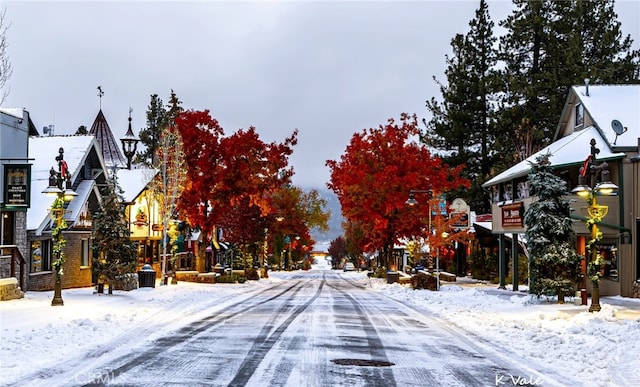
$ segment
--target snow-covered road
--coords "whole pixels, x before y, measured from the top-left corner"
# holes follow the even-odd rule
[[[89,288],[63,290],[64,307],[50,307],[52,292],[27,292],[24,299],[0,302],[0,386],[158,385],[339,386],[511,386],[516,385],[565,386],[628,386],[640,383],[640,359],[636,356],[640,343],[640,299],[601,298],[602,312],[589,314],[587,307],[534,298],[460,278],[460,283],[444,284],[441,292],[419,290],[366,277],[364,273],[314,270],[307,272],[275,272],[267,279],[239,284],[203,284],[187,283],[99,295]]]

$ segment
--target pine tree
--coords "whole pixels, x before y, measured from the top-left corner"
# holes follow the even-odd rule
[[[497,82],[495,66],[497,57],[497,52],[494,46],[497,39],[493,34],[494,23],[490,19],[488,6],[485,0],[481,0],[474,19],[469,22],[470,30],[466,35],[457,34],[451,42],[453,53],[451,57],[446,56],[447,66],[445,73],[447,85],[438,82],[443,101],[439,103],[434,97],[426,103],[427,110],[432,114],[431,120],[425,123],[427,128],[422,140],[427,144],[445,153],[441,158],[451,166],[466,165],[464,176],[472,182],[471,189],[454,192],[453,196],[465,198],[475,210],[481,212],[488,212],[490,207],[489,195],[479,185],[489,177],[493,163],[492,151],[495,140],[495,126],[492,119],[494,114]]]
[[[184,109],[181,105],[182,103],[177,96],[172,88],[169,101],[167,105],[167,110],[165,111],[165,115],[163,121],[163,126],[166,127],[175,125],[175,119],[180,113],[184,111]]]
[[[94,216],[94,228],[92,236],[92,250],[93,254],[92,267],[95,277],[108,281],[109,287],[109,294],[112,294],[114,283],[125,274],[134,272],[137,264],[137,253],[135,245],[130,239],[130,230],[128,221],[125,215],[125,207],[122,189],[118,185],[115,173],[109,179],[105,188],[101,209]]]
[[[570,205],[567,197],[567,183],[559,177],[554,175],[549,160],[549,155],[541,155],[532,166],[532,171],[528,179],[531,196],[538,198],[529,207],[525,213],[524,223],[527,229],[525,234],[530,264],[529,276],[530,280],[530,293],[538,295],[549,294],[555,294],[558,298],[558,303],[563,303],[565,295],[572,294],[580,274],[579,267],[580,258],[575,249],[575,241],[570,214]]]
[[[146,113],[147,121],[147,127],[139,132],[140,143],[146,147],[138,152],[136,158],[136,162],[148,166],[152,166],[157,164],[156,156],[156,152],[159,145],[161,131],[162,131],[167,111],[163,105],[163,101],[159,98],[157,94],[151,94],[151,100]]]

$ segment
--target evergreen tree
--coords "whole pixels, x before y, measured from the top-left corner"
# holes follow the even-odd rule
[[[136,162],[148,166],[152,166],[157,165],[156,154],[160,139],[160,134],[163,128],[166,113],[166,109],[163,105],[163,101],[159,98],[157,94],[151,94],[151,100],[146,113],[147,121],[147,127],[139,132],[140,143],[145,147],[137,153]]]
[[[82,126],[79,126],[75,133],[75,135],[84,135],[88,134],[88,131],[86,126],[84,125],[80,125]]]
[[[486,0],[481,0],[474,19],[469,22],[470,30],[466,35],[457,34],[451,42],[453,53],[451,57],[446,56],[447,68],[445,72],[448,84],[443,84],[437,81],[443,101],[439,103],[434,97],[425,104],[432,117],[430,121],[425,121],[426,129],[423,140],[426,144],[444,152],[443,160],[451,166],[466,165],[464,176],[472,182],[471,189],[454,192],[453,196],[465,198],[475,210],[486,214],[490,208],[490,198],[479,185],[489,177],[493,163],[493,153],[495,138],[495,126],[492,118],[495,110],[497,80],[495,67],[497,58],[495,46],[497,39],[493,34],[494,23],[490,19],[488,6]]]
[[[165,111],[165,115],[163,121],[163,126],[171,126],[175,125],[175,119],[180,113],[184,111],[184,109],[181,105],[182,103],[177,96],[172,88],[169,101],[167,105],[167,110]]]
[[[532,166],[532,171],[529,175],[528,181],[531,195],[537,198],[529,207],[525,213],[524,223],[527,229],[525,233],[530,265],[529,277],[530,281],[530,292],[539,296],[545,294],[555,294],[558,298],[558,303],[563,303],[565,295],[572,294],[580,275],[579,266],[580,258],[575,249],[575,241],[570,214],[570,204],[567,198],[567,183],[559,177],[554,175],[549,160],[549,155],[541,155]]]
[[[95,277],[105,280],[109,283],[109,294],[112,294],[113,284],[118,278],[125,274],[134,272],[137,265],[137,253],[135,245],[130,239],[130,229],[128,221],[125,215],[125,207],[122,189],[118,185],[115,173],[109,179],[105,189],[101,209],[94,216],[94,228],[92,236],[92,250],[93,254],[92,267]]]

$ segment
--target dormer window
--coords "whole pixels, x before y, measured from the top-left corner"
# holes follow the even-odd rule
[[[584,125],[584,108],[582,104],[577,104],[575,107],[575,127],[580,127]]]

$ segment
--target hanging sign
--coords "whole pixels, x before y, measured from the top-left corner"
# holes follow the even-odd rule
[[[4,206],[9,207],[30,207],[30,189],[29,185],[30,179],[30,165],[26,165],[4,164]]]

